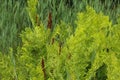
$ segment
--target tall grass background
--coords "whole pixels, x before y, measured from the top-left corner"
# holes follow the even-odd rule
[[[51,11],[52,15],[52,25],[53,27],[61,22],[61,20],[73,26],[73,33],[75,28],[74,25],[75,25],[74,22],[75,21],[77,12],[85,11],[86,4],[91,6],[98,12],[103,12],[104,14],[109,16],[111,21],[114,23],[112,24],[116,23],[116,18],[120,16],[120,1],[118,0],[39,0],[37,7],[36,5],[37,11],[37,15],[38,13],[39,20],[41,20],[45,26],[47,26],[48,16],[48,15]],[[15,50],[18,45],[19,47],[22,43],[21,44],[21,40],[19,37],[19,33],[20,35],[21,31],[25,29],[25,27],[26,27],[30,26],[32,29],[32,24],[29,18],[29,17],[28,13],[26,9],[27,5],[27,0],[0,0],[0,51],[2,51],[2,53],[7,53],[7,52],[11,46],[14,50]]]

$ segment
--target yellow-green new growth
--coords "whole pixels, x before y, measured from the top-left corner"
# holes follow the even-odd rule
[[[38,3],[38,0],[29,0],[27,1],[28,5],[27,10],[31,20],[33,26],[35,26],[36,19],[37,13],[37,8],[36,7]]]

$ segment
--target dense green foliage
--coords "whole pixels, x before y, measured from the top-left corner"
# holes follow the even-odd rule
[[[35,7],[36,3],[35,4],[31,4],[31,2],[33,0],[29,0],[29,4],[27,8],[30,18],[32,22],[33,28],[27,27],[20,35],[20,36],[22,40],[22,45],[21,47],[17,47],[16,53],[16,55],[12,49],[10,49],[9,54],[4,54],[0,53],[0,79],[3,80],[119,80],[120,78],[120,71],[119,73],[120,65],[120,31],[119,33],[120,25],[120,18],[118,18],[118,23],[113,25],[108,16],[104,16],[102,12],[98,13],[92,8],[88,6],[87,6],[85,11],[84,12],[80,12],[78,13],[75,27],[76,27],[74,32],[73,29],[70,24],[67,24],[62,21],[52,30],[52,28],[45,27],[45,25],[41,23],[38,25],[36,25],[35,16],[33,16],[37,14]]]
[[[58,24],[60,24],[61,20],[72,25],[73,27],[73,31],[74,31],[76,26],[75,26],[73,21],[76,19],[76,13],[78,13],[80,11],[85,11],[86,4],[91,6],[98,12],[102,11],[105,15],[108,15],[113,22],[116,23],[116,18],[119,16],[120,12],[120,1],[118,0],[53,0],[38,0],[38,4],[37,2],[35,13],[37,13],[39,19],[43,22],[45,28],[47,25],[48,16],[49,12],[52,12],[52,24],[54,27]],[[34,5],[35,4],[34,1],[37,1],[35,0],[29,4],[28,5],[27,0],[0,0],[0,51],[4,52],[2,53],[6,53],[9,51],[9,47],[11,47],[15,50],[18,45],[21,45],[21,40],[19,37],[19,33],[20,35],[21,31],[25,29],[25,27],[32,27],[32,23],[29,18],[30,18],[29,14],[27,11],[26,6],[27,8],[30,4]],[[34,8],[36,6],[32,7]],[[35,16],[34,17],[35,19]]]

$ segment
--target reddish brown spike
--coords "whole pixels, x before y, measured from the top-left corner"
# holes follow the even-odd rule
[[[40,23],[38,15],[36,15],[36,25],[40,26]]]
[[[42,69],[44,76],[44,80],[46,80],[46,76],[45,67],[45,63],[43,58],[42,57],[42,62],[41,63]]]
[[[52,28],[52,13],[50,12],[48,16],[48,21],[47,28],[50,29]]]
[[[60,56],[62,45],[62,43],[59,43],[59,54]]]
[[[54,43],[54,38],[52,38],[52,46]]]
[[[38,15],[36,15],[36,23],[38,23]]]

